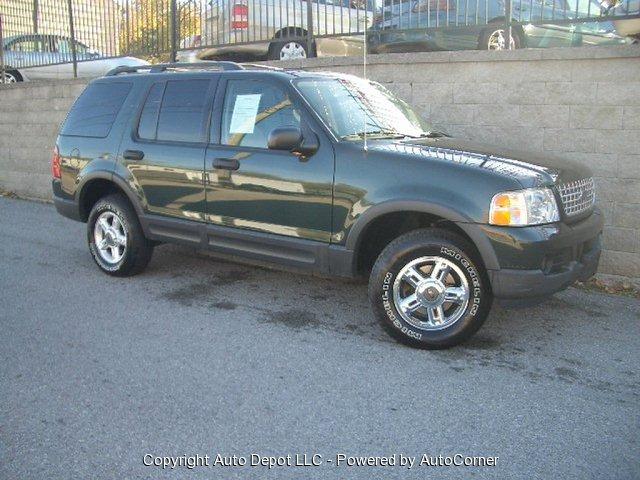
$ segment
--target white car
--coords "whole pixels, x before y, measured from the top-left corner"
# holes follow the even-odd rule
[[[353,55],[361,53],[364,46],[363,34],[366,27],[371,25],[374,15],[374,0],[311,0],[310,4],[305,0],[213,0],[202,17],[202,34],[182,39],[180,46],[183,50],[178,52],[178,61],[189,62],[225,58],[237,60],[266,59],[282,60],[329,55]],[[312,33],[316,37],[310,46],[307,40],[309,20],[308,4],[311,8]],[[209,45],[216,46],[201,48]]]
[[[5,68],[5,83],[28,81],[32,79],[73,78],[73,71],[71,39],[55,35],[37,34],[39,35],[18,35],[5,38],[3,44],[3,53]],[[132,66],[149,65],[146,61],[133,57],[101,58],[103,55],[80,42],[75,42],[77,65],[77,73],[79,77],[97,77],[102,76],[112,69],[119,66]]]

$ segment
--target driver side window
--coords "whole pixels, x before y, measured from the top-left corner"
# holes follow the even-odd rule
[[[222,122],[222,136],[221,141],[222,145],[267,148],[268,135],[273,129],[281,127],[301,127],[300,112],[294,107],[287,93],[280,86],[258,80],[231,80],[227,83]]]

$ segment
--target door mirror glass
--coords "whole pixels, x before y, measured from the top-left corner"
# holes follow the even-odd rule
[[[268,148],[274,150],[293,151],[297,149],[301,146],[303,138],[301,129],[297,127],[279,127],[281,128],[276,128],[271,131],[268,137]]]

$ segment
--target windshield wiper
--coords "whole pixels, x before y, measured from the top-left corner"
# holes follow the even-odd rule
[[[381,130],[375,130],[377,131],[358,132],[342,136],[341,138],[344,139],[356,137],[359,138],[364,138],[365,136],[370,137],[368,136],[380,138],[382,137],[391,138],[403,138],[406,136],[398,132]]]

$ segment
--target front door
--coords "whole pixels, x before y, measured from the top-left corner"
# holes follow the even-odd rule
[[[209,113],[218,77],[207,75],[200,78],[158,80],[150,86],[138,120],[130,136],[126,135],[121,144],[121,155],[125,166],[130,172],[137,190],[142,192],[145,210],[150,213],[190,220],[204,221],[206,210],[203,171]]]
[[[220,88],[212,121],[212,133],[205,160],[207,209],[207,220],[214,224],[328,243],[331,235],[332,185],[334,166],[333,147],[303,107],[299,104],[290,84],[277,78],[269,77],[248,80],[245,75],[227,76],[226,89]],[[300,127],[306,139],[318,134],[320,149],[308,158],[301,158],[290,152],[267,149],[267,139],[272,129],[290,126]]]

